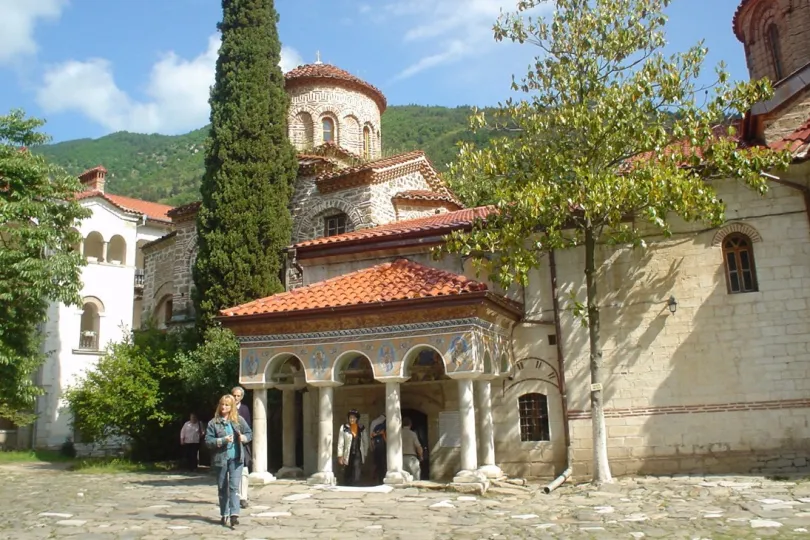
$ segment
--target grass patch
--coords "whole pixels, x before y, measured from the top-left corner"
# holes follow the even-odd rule
[[[164,462],[148,463],[134,462],[127,459],[119,458],[88,458],[77,460],[68,470],[81,473],[96,474],[110,474],[123,473],[146,472],[166,472],[175,469],[175,464],[171,462]]]
[[[50,462],[68,462],[73,460],[63,455],[57,450],[24,450],[22,451],[0,451],[0,464],[19,463]]]

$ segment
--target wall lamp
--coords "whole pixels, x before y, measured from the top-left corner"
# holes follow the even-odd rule
[[[670,296],[670,297],[667,303],[667,306],[669,310],[673,315],[676,313],[677,307],[677,302],[674,296]]]

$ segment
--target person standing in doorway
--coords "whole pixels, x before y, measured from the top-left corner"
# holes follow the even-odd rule
[[[348,422],[344,424],[341,428],[338,440],[338,464],[344,467],[344,484],[348,486],[353,486],[359,483],[363,464],[367,455],[368,447],[368,440],[365,427],[359,424],[359,412],[353,409],[349,411],[347,418]]]
[[[239,488],[244,461],[246,444],[252,439],[252,431],[249,425],[236,412],[236,404],[232,395],[225,395],[220,398],[214,417],[208,424],[205,436],[205,445],[212,450],[211,462],[217,481],[221,519],[221,523],[224,527],[229,524],[232,528],[239,524],[240,505],[239,500]]]
[[[180,441],[184,460],[186,465],[191,472],[196,472],[198,465],[198,454],[200,446],[200,441],[202,433],[202,427],[196,415],[191,413],[188,421],[181,428]]]
[[[242,475],[240,484],[239,495],[241,509],[248,508],[249,504],[249,496],[248,492],[249,484],[249,473],[252,466],[252,457],[249,448],[246,452],[245,465],[242,470]],[[237,413],[248,425],[252,426],[252,421],[251,414],[247,406],[242,401],[244,397],[244,388],[237,386],[230,391],[235,400]]]
[[[403,468],[413,476],[413,480],[421,480],[421,467],[420,463],[423,458],[423,449],[416,433],[411,429],[412,425],[412,420],[408,417],[403,417],[403,428],[401,433],[402,441],[403,463]]]
[[[371,422],[370,427],[370,440],[375,470],[375,474],[378,484],[383,484],[387,471],[387,452],[386,429],[386,416],[382,414]]]

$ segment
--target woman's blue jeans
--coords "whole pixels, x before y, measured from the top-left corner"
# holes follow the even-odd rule
[[[240,508],[239,491],[243,465],[235,460],[229,460],[225,466],[215,468],[218,490],[220,510],[221,516],[226,517],[234,515],[238,516],[240,512]]]

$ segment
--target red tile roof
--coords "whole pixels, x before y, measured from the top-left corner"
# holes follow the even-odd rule
[[[358,242],[387,237],[411,234],[417,235],[425,233],[440,234],[464,227],[471,226],[476,219],[483,219],[497,210],[493,206],[487,206],[461,210],[453,212],[448,212],[410,220],[406,220],[387,224],[372,228],[358,230],[338,235],[319,238],[302,242],[295,245],[296,248],[339,244],[350,242]]]
[[[487,285],[453,273],[429,267],[404,259],[357,271],[287,292],[278,294],[220,311],[223,316],[236,316],[293,312],[319,309],[366,305],[414,299],[452,296],[487,291]]]
[[[769,146],[773,150],[778,151],[789,150],[795,159],[800,160],[806,159],[810,154],[810,118],[792,133],[777,141],[772,142]]]
[[[391,198],[397,200],[426,201],[448,202],[458,207],[459,207],[459,203],[455,199],[444,194],[433,191],[425,190],[411,190],[397,193]]]
[[[132,198],[113,194],[110,194],[95,190],[88,190],[77,194],[75,199],[80,200],[95,197],[99,197],[104,199],[118,208],[126,212],[135,214],[146,215],[149,219],[166,222],[171,222],[171,218],[167,215],[173,208],[172,206]]]
[[[300,84],[304,84],[317,81],[320,79],[326,79],[335,82],[345,84],[363,91],[377,103],[381,114],[386,109],[387,103],[385,96],[379,89],[346,71],[330,64],[318,63],[300,66],[285,74],[286,84],[287,88]]]

